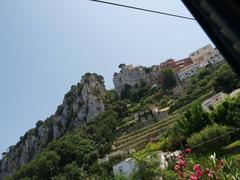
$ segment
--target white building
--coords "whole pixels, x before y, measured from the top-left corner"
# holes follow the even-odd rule
[[[217,105],[221,102],[224,101],[225,98],[228,97],[228,94],[226,94],[221,92],[205,100],[202,104],[202,108],[205,110],[209,110],[210,107],[213,107]]]
[[[230,95],[231,98],[236,96],[240,94],[240,88],[238,89],[237,89],[231,92]]]
[[[172,152],[166,152],[158,151],[151,153],[152,154],[146,157],[148,161],[156,161],[156,159],[159,163],[159,167],[162,169],[166,169],[171,161],[171,163],[175,162],[176,158],[181,154],[181,151],[179,149],[178,151]],[[133,158],[129,158],[115,165],[113,168],[114,175],[122,174],[126,176],[130,176],[133,172],[134,171],[138,171],[137,165],[136,164],[136,160],[133,159]]]
[[[209,45],[203,47],[197,50],[190,54],[190,58],[192,59],[193,63],[199,63],[203,61],[208,60],[210,57],[215,55],[216,54],[216,50],[209,44]]]
[[[180,80],[183,80],[187,78],[192,76],[192,75],[196,74],[196,73],[199,68],[199,64],[198,63],[194,63],[196,64],[193,64],[189,66],[188,66],[183,69],[179,71],[178,76]]]
[[[209,57],[208,61],[212,64],[215,64],[220,62],[224,60],[224,58],[219,51],[220,50],[215,49],[215,54]]]
[[[201,48],[190,54],[190,57],[194,63],[186,67],[179,71],[178,76],[180,80],[183,80],[190,77],[196,73],[197,73],[199,67],[200,68],[204,68],[210,64],[215,64],[220,62],[224,60],[224,58],[218,50],[214,48],[210,45],[208,45],[202,48]]]
[[[205,61],[201,61],[199,64],[199,68],[204,68],[209,65],[210,62],[207,60],[203,60]]]
[[[136,166],[136,162],[133,158],[129,158],[119,163],[114,166],[113,165],[113,169],[114,175],[121,174],[123,174],[127,176],[130,176],[137,167]]]
[[[153,158],[153,160],[157,160],[155,159],[159,160],[159,167],[162,169],[166,169],[168,166],[170,162],[174,162],[176,160],[177,156],[178,156],[182,153],[181,152],[179,149],[178,151],[172,152],[167,152],[157,151],[152,154],[152,157],[149,157],[151,161],[151,158]]]
[[[203,68],[209,65],[210,64],[216,64],[224,60],[224,58],[219,51],[220,50],[215,49],[215,54],[214,54],[209,57],[207,58],[209,59],[205,59],[199,62],[199,67],[202,68]]]

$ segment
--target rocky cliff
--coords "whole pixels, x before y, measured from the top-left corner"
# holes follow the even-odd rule
[[[160,67],[156,65],[148,68],[146,67],[139,66],[135,67],[131,65],[126,65],[122,64],[118,67],[121,68],[120,72],[114,74],[113,80],[115,88],[115,89],[120,97],[121,95],[121,94],[127,84],[133,88],[143,82],[145,83],[152,84],[156,83],[160,78]]]
[[[49,142],[62,136],[67,132],[81,126],[85,122],[89,120],[94,118],[104,111],[105,108],[102,100],[105,96],[106,91],[104,86],[103,77],[96,74],[87,73],[82,79],[76,86],[72,86],[71,90],[65,95],[63,102],[58,108],[54,115],[48,118],[44,121],[38,121],[35,128],[28,131],[20,140],[16,145],[10,147],[8,152],[4,153],[3,158],[0,162],[0,178],[6,175],[12,174],[13,172],[24,164],[28,162],[41,152],[46,146]]]

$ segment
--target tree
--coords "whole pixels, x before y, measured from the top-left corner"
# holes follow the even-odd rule
[[[95,73],[91,74],[102,84],[104,84],[104,77],[101,75],[99,75]]]
[[[225,101],[216,107],[210,114],[211,120],[219,124],[226,125],[234,127],[240,127],[240,118],[239,120],[240,114],[240,97],[238,94],[238,96],[232,99],[229,99]]]
[[[63,166],[68,163],[71,162],[76,159],[76,154],[75,149],[73,143],[72,143],[67,139],[63,141],[56,141],[49,145],[51,146],[49,146],[50,150],[51,150],[57,153],[61,158],[59,164],[61,166]]]
[[[127,65],[123,63],[118,66],[121,70],[122,69],[126,67],[126,66]]]
[[[237,76],[232,70],[230,66],[226,64],[224,64],[216,71],[215,76],[215,78],[213,80],[212,85],[215,91],[218,92],[222,91],[228,93],[232,91],[238,87],[240,86],[240,82],[238,77]]]
[[[38,128],[43,125],[43,121],[41,120],[39,120],[36,124],[36,128]]]
[[[125,84],[124,88],[121,93],[121,99],[126,99],[131,97],[131,91],[132,87],[128,84]]]
[[[161,70],[162,80],[162,85],[164,89],[169,90],[176,86],[177,80],[176,82],[176,78],[174,72],[171,68],[165,68]]]
[[[206,76],[210,74],[210,71],[207,67],[205,68],[200,69],[198,73],[197,74],[198,79],[201,80]]]
[[[204,111],[199,103],[195,103],[192,107],[188,109],[184,115],[176,124],[177,129],[181,132],[184,137],[187,137],[191,135],[192,133],[197,132],[203,129],[206,125],[210,124],[210,120],[207,112]]]
[[[66,178],[67,179],[76,180],[80,180],[80,179],[84,177],[82,177],[83,175],[83,170],[82,172],[81,167],[80,169],[75,161],[70,164],[67,164],[64,169],[64,174]]]
[[[176,122],[169,132],[170,133],[169,137],[169,141],[170,147],[168,147],[172,150],[175,150],[186,143],[187,138],[191,136],[193,133],[201,131],[206,125],[211,124],[211,122],[208,113],[204,111],[199,103],[195,103],[184,113],[183,117],[180,117]]]

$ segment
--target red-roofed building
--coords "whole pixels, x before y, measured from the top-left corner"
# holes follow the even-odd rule
[[[192,58],[185,58],[180,60],[179,60],[175,62],[176,66],[176,68],[177,70],[176,69],[177,72],[182,69],[194,63],[193,62],[191,59]]]
[[[179,72],[179,70],[180,70],[194,63],[193,62],[191,59],[192,58],[186,58],[176,61],[173,59],[169,59],[164,62],[160,64],[160,68],[173,68],[171,69],[175,70],[175,72]]]

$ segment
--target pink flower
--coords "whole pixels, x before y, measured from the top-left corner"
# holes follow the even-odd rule
[[[191,173],[189,180],[199,180],[199,179],[196,175],[192,174]]]
[[[197,177],[201,177],[203,173],[203,171],[201,169],[199,164],[195,164],[193,168],[193,170],[194,170]]]
[[[179,159],[184,159],[185,158],[184,155],[180,155],[176,157]]]
[[[184,176],[183,172],[181,170],[178,174],[178,176],[183,178]]]
[[[195,172],[201,170],[200,165],[199,164],[195,164],[193,168],[193,169]]]
[[[182,167],[186,167],[186,162],[182,159],[180,159],[178,163],[179,166]]]
[[[206,167],[205,174],[209,177],[213,177],[213,172],[211,171],[207,168]]]
[[[174,171],[177,172],[179,171],[180,167],[177,163],[174,167]]]
[[[224,164],[224,160],[222,158],[220,161],[220,165],[223,166]]]
[[[201,177],[203,174],[202,170],[198,170],[195,172],[197,177]]]
[[[191,153],[193,151],[189,148],[188,148],[184,150],[184,153]]]

